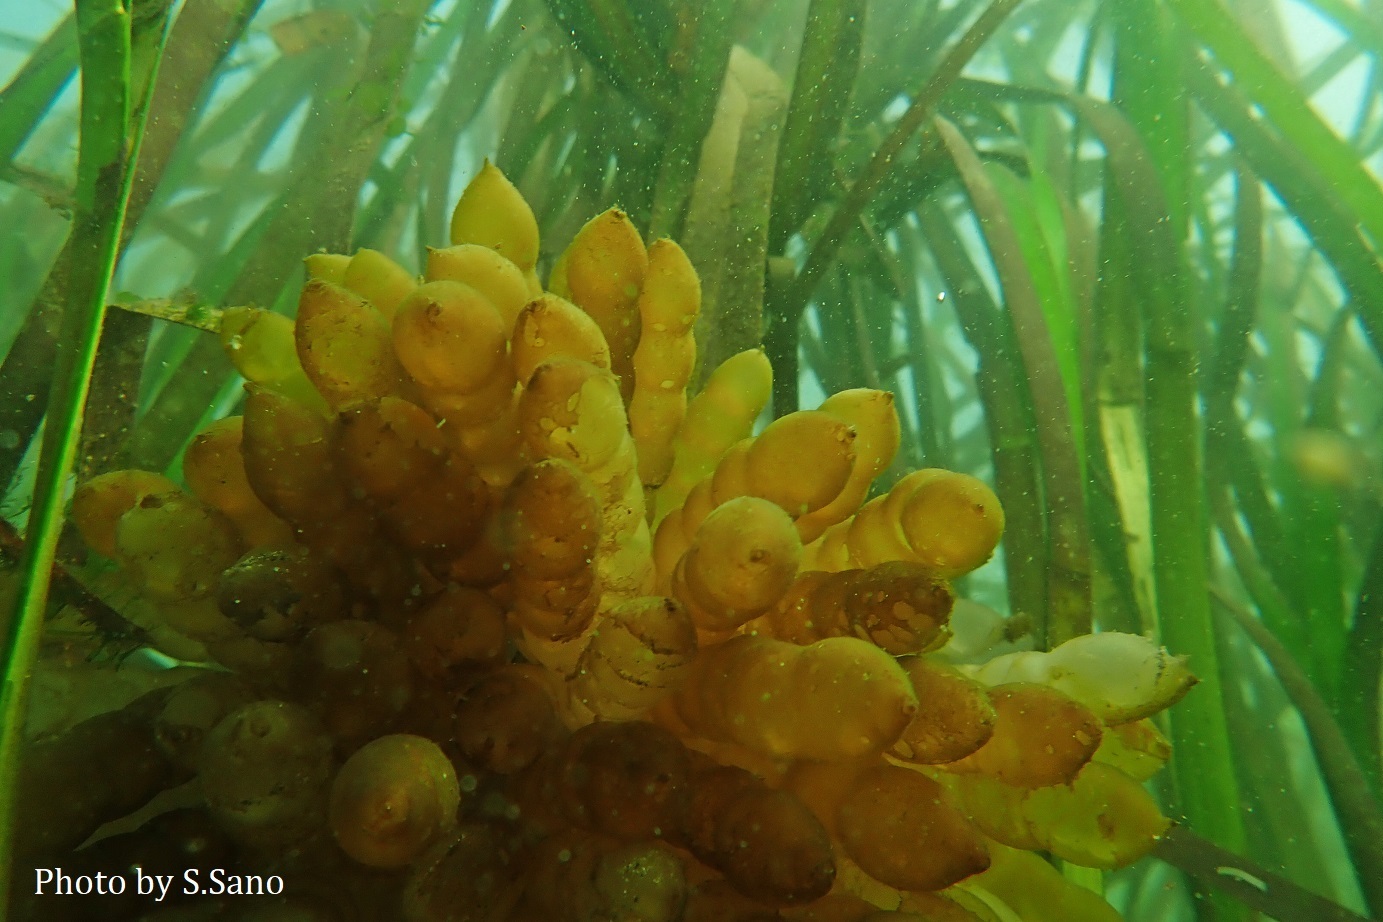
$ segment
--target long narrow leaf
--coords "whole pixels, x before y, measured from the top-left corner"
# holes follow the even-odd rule
[[[62,345],[53,374],[53,388],[22,563],[20,590],[6,627],[0,661],[4,676],[0,689],[0,907],[10,903],[17,774],[26,715],[29,682],[37,656],[55,551],[62,524],[66,481],[75,461],[85,404],[132,179],[147,110],[150,80],[141,96],[134,95],[133,71],[143,63],[134,59],[131,15],[119,0],[79,0],[76,7],[83,86],[77,196],[70,303],[64,313]],[[168,31],[165,17],[145,25],[154,38],[147,69],[154,74]]]
[[[1011,215],[971,146],[952,124],[939,118],[936,126],[961,176],[981,225],[987,247],[997,271],[1029,387],[1041,453],[1046,505],[1048,509],[1051,563],[1047,639],[1054,644],[1091,630],[1089,545],[1084,496],[1069,399],[1061,377],[1057,356]]]

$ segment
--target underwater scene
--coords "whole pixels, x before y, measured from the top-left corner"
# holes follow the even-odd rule
[[[14,0],[0,14],[0,922],[1362,922],[1383,916],[1383,0]]]

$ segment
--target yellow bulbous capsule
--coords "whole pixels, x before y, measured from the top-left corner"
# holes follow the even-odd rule
[[[729,631],[753,619],[777,602],[792,584],[800,561],[801,545],[791,519],[776,504],[754,497],[738,497],[716,508],[702,523],[689,550],[683,556],[673,578],[673,592],[687,607],[698,628],[713,632]]]
[[[541,363],[531,377],[519,405],[520,428],[530,449],[538,459],[559,458],[569,461],[590,476],[611,461],[622,448],[628,437],[616,382],[609,372],[587,362],[558,355]]]
[[[514,324],[511,349],[516,378],[525,385],[536,368],[548,359],[557,356],[565,356],[583,361],[607,370],[611,367],[610,351],[603,334],[590,316],[570,302],[553,294],[545,294],[523,305]]]
[[[951,578],[972,571],[988,561],[1002,536],[1004,525],[1004,514],[997,497],[989,487],[974,477],[956,472],[944,472],[921,484],[913,493],[899,513],[899,524],[915,558],[941,576]]]
[[[504,360],[508,332],[496,307],[477,290],[460,282],[435,280],[418,287],[399,307],[393,321],[393,348],[408,373],[419,385],[431,391],[468,393],[482,387],[498,374]]]
[[[960,773],[979,773],[1017,787],[1036,788],[1069,783],[1089,761],[1099,744],[1102,732],[1100,722],[1090,710],[1071,698],[1047,686],[1027,683],[1012,683],[990,689],[989,696],[995,712],[993,733],[983,746],[962,759],[948,764],[948,770]]]
[[[918,700],[906,675],[891,656],[867,641],[849,637],[828,638],[804,647],[764,637],[740,635],[698,653],[686,683],[673,699],[676,715],[699,735],[730,741],[772,757],[846,761],[877,753],[897,740],[918,708]]]
[[[304,259],[304,265],[308,278],[332,282],[336,284],[344,284],[345,273],[351,259],[349,255],[322,252],[310,255]]]
[[[506,330],[512,330],[520,310],[533,297],[523,271],[498,251],[476,244],[461,244],[449,247],[428,249],[426,276],[428,281],[450,280],[467,284],[487,297],[499,311]]]
[[[850,476],[855,457],[855,429],[838,418],[820,411],[797,411],[776,419],[749,446],[746,461],[750,492],[777,503],[794,518],[821,508],[838,496]]]
[[[533,212],[518,190],[496,166],[486,160],[480,171],[471,179],[453,211],[450,226],[451,244],[479,244],[499,252],[522,270],[532,270],[536,264],[539,250],[539,231]]]
[[[641,330],[633,360],[634,388],[629,410],[630,426],[638,451],[640,478],[646,485],[657,486],[666,478],[673,459],[673,439],[686,411],[686,389],[696,362],[696,346],[692,330],[701,308],[700,280],[682,248],[669,239],[660,239],[649,246],[647,271],[637,303]]]
[[[363,248],[351,257],[346,267],[340,284],[359,294],[372,304],[387,320],[391,319],[400,302],[418,286],[417,278],[393,260],[379,251]]]
[[[263,309],[247,307],[231,307],[222,311],[220,333],[223,349],[238,372],[249,381],[275,390],[297,400],[317,406],[324,406],[321,396],[306,375],[299,360],[295,340],[295,323],[291,318]]]
[[[840,391],[828,398],[819,409],[844,421],[856,430],[855,461],[848,480],[838,496],[825,506],[798,519],[797,526],[805,544],[814,541],[828,527],[845,520],[856,512],[868,493],[870,485],[893,461],[901,442],[901,429],[893,395],[889,392],[866,388]]]
[[[337,409],[353,400],[404,395],[407,391],[403,370],[394,354],[387,321],[379,311],[356,293],[328,282],[310,280],[302,289],[295,329],[295,342],[298,357],[307,376],[330,405]]]
[[[673,509],[681,505],[694,486],[703,478],[713,473],[722,456],[736,443],[750,435],[754,424],[768,402],[772,389],[772,368],[762,349],[753,349],[738,354],[726,360],[712,372],[701,392],[689,401],[683,421],[674,440],[672,467],[656,495],[654,522],[658,522]]]
[[[610,209],[591,220],[578,232],[564,254],[565,275],[569,298],[595,320],[610,347],[612,369],[619,378],[622,393],[627,401],[632,394],[634,384],[633,357],[640,335],[637,301],[648,266],[648,256],[639,233],[626,214],[616,209]]]

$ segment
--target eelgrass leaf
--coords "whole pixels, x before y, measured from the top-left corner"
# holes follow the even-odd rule
[[[75,16],[67,15],[33,51],[19,71],[0,93],[0,166],[9,165],[48,112],[51,105],[75,72],[77,65],[77,26]]]
[[[9,905],[13,879],[15,801],[30,679],[36,661],[56,548],[62,524],[67,480],[74,465],[86,399],[115,262],[153,80],[168,31],[164,15],[142,25],[152,40],[145,45],[144,60],[136,60],[133,47],[137,36],[129,12],[119,0],[78,0],[76,10],[83,88],[77,193],[78,210],[74,220],[70,298],[63,315],[63,335],[57,356],[45,435],[27,528],[18,595],[7,620],[0,657],[0,881],[0,906]],[[142,95],[135,96],[133,78],[147,74]]]
[[[956,127],[940,118],[935,124],[964,184],[969,199],[980,222],[982,236],[1003,290],[1003,300],[1029,389],[1042,461],[1041,465],[1049,524],[1050,562],[1048,636],[1053,644],[1090,631],[1091,619],[1089,547],[1084,495],[1070,404],[1050,330],[1011,213],[977,155]]]

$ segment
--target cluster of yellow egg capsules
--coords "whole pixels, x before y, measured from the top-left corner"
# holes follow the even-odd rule
[[[613,209],[589,221],[556,262],[545,289],[537,278],[538,230],[531,210],[497,167],[487,164],[465,189],[451,221],[451,246],[429,251],[423,282],[378,251],[310,256],[296,320],[252,308],[224,312],[222,341],[247,383],[243,415],[214,422],[187,447],[182,486],[154,472],[115,471],[79,486],[70,515],[91,549],[115,561],[143,599],[149,636],[169,655],[215,666],[104,719],[121,731],[96,735],[94,795],[46,844],[73,848],[85,827],[184,777],[196,776],[206,816],[247,872],[280,874],[287,890],[243,919],[566,920],[1077,921],[1119,918],[1101,897],[1070,882],[1049,858],[1091,868],[1120,868],[1146,853],[1168,825],[1142,783],[1167,760],[1167,743],[1149,720],[1194,682],[1180,661],[1140,636],[1106,633],[960,668],[935,655],[950,637],[954,580],[990,559],[1004,526],[997,497],[973,476],[921,469],[867,500],[899,447],[899,423],[890,393],[850,389],[752,432],[770,396],[771,368],[757,349],[728,358],[690,398],[701,288],[691,262],[671,239],[645,245],[628,217]],[[141,760],[150,790],[98,793],[123,763]],[[62,740],[30,759],[39,775],[60,756]]]

